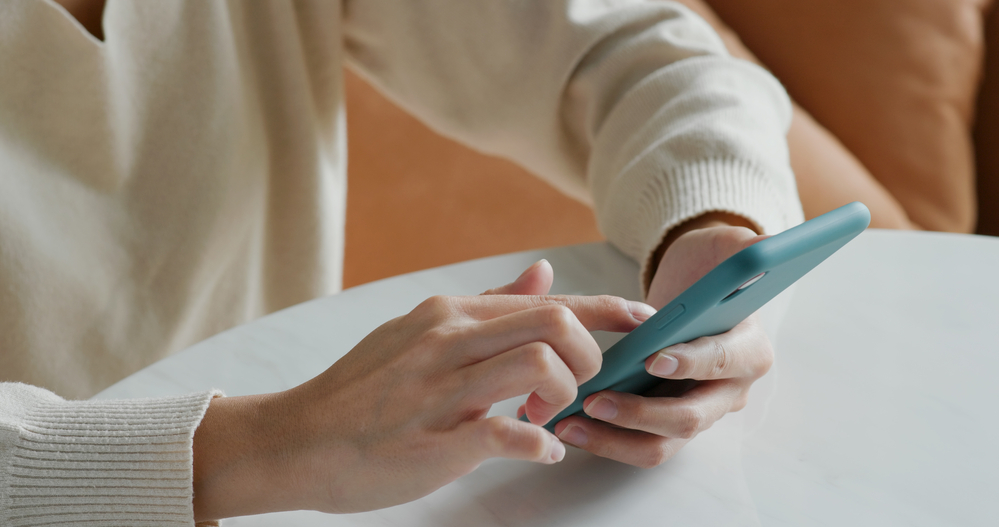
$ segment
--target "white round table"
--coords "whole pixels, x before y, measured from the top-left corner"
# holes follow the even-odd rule
[[[492,459],[475,472],[421,500],[380,511],[342,516],[297,512],[231,519],[226,525],[371,526],[806,525],[995,525],[995,500],[999,495],[999,382],[999,238],[869,230],[760,311],[778,353],[774,369],[754,386],[748,407],[719,421],[661,467],[643,471],[571,449],[564,462],[551,466]],[[436,294],[467,295],[510,281],[533,262],[546,257],[556,270],[555,293],[610,294],[639,299],[636,265],[606,244],[590,244],[499,256],[391,278],[284,310],[214,337],[135,374],[99,394],[99,398],[149,397],[184,393],[218,387],[233,395],[285,390],[319,374],[377,326]],[[495,405],[493,413],[514,413],[518,400]],[[604,333],[597,337],[605,347],[615,339]]]

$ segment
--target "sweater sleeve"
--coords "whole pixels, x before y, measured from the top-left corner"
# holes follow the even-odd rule
[[[121,401],[67,401],[46,390],[18,383],[0,383],[0,524],[6,527],[42,525],[193,525],[193,435],[212,398],[221,392],[208,392],[178,397]]]
[[[344,9],[346,48],[350,64],[393,99],[440,132],[488,153],[511,158],[569,195],[593,205],[600,227],[609,240],[633,258],[644,263],[669,228],[708,211],[727,211],[746,217],[767,233],[779,232],[803,220],[789,161],[785,136],[791,117],[790,102],[781,85],[763,69],[728,56],[722,42],[706,22],[674,2],[562,0],[530,1],[446,1],[346,0]]]

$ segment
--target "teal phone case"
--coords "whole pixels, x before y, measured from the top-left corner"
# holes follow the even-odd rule
[[[730,330],[863,231],[870,224],[870,212],[861,202],[853,202],[779,234],[756,243],[725,260],[650,318],[611,347],[604,353],[602,367],[597,375],[579,387],[577,399],[544,427],[553,432],[554,425],[564,418],[582,411],[584,398],[604,389],[632,393],[643,393],[663,381],[645,372],[644,363],[651,354],[671,345],[725,332]]]

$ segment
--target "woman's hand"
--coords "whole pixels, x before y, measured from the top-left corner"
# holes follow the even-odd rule
[[[591,395],[584,402],[584,412],[594,419],[570,416],[556,425],[555,432],[564,441],[599,455],[642,467],[657,466],[670,458],[692,438],[729,412],[745,407],[750,386],[768,371],[773,361],[773,350],[767,337],[753,316],[726,333],[672,346],[649,357],[644,365],[650,374],[675,381],[662,385],[647,396],[605,391]],[[689,231],[676,238],[664,253],[651,283],[648,300],[651,305],[661,308],[717,265],[740,250],[763,238],[747,228],[719,225]],[[680,396],[654,397],[660,393],[694,386]],[[676,384],[680,379],[693,379],[698,382]]]
[[[315,509],[330,512],[355,512],[390,506],[419,498],[471,471],[489,457],[503,457],[550,464],[561,460],[566,450],[557,438],[540,427],[575,399],[577,386],[595,375],[601,365],[601,352],[588,330],[631,331],[655,312],[650,306],[613,297],[536,296],[524,293],[547,292],[552,269],[540,261],[512,284],[477,297],[432,297],[408,314],[378,328],[322,375],[287,392],[260,396],[223,398],[213,401],[195,437],[195,510],[198,520],[289,509]],[[485,418],[492,403],[530,392],[525,410],[533,424],[506,417]]]

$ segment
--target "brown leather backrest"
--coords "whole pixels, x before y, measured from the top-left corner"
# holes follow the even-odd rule
[[[970,133],[983,49],[982,16],[987,0],[706,0],[719,16],[785,85],[794,99],[830,130],[903,205],[912,220],[926,229],[969,232],[974,226],[975,209],[973,152]]]
[[[975,131],[978,204],[979,215],[976,233],[999,236],[999,10],[993,6],[986,19],[986,54],[984,74],[978,98]]]

